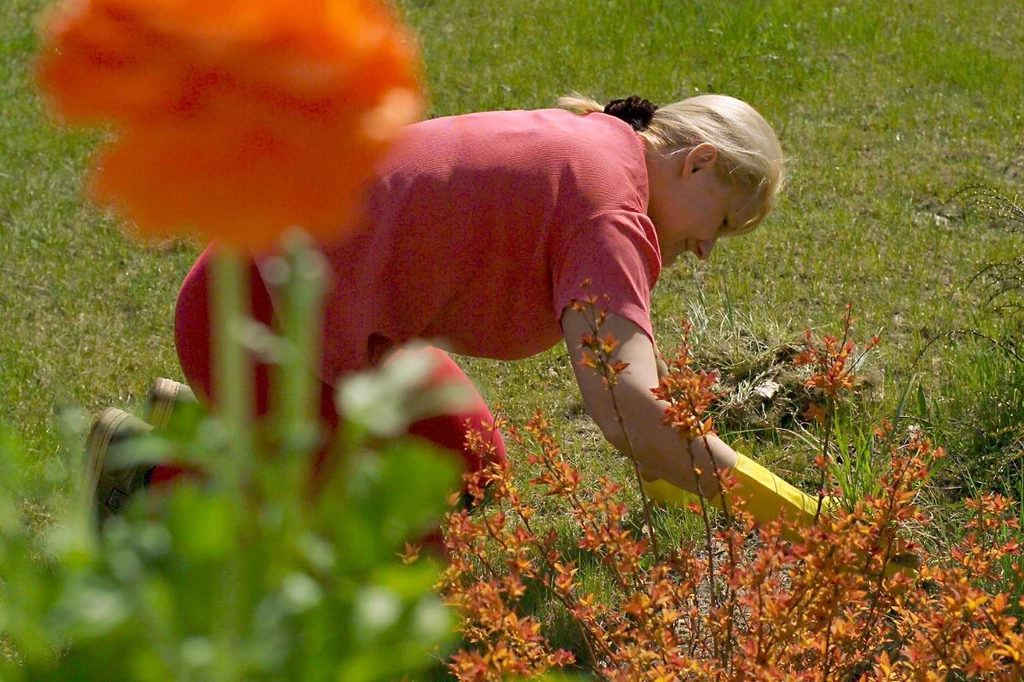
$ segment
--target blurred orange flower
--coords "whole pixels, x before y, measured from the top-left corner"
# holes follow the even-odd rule
[[[267,248],[285,228],[296,225],[321,238],[340,234],[350,225],[360,192],[374,164],[403,126],[418,119],[423,109],[416,46],[383,0],[63,0],[43,16],[42,49],[36,72],[56,114],[70,124],[113,123],[116,136],[97,156],[89,189],[93,200],[115,208],[145,235],[156,236],[192,230],[237,247]]]

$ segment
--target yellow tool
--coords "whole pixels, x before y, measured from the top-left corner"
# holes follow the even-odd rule
[[[747,457],[738,454],[737,464],[729,471],[739,483],[731,492],[731,496],[746,499],[746,509],[757,522],[767,523],[784,516],[792,524],[783,529],[782,538],[794,542],[799,536],[795,529],[813,524],[819,505],[819,499],[805,493]],[[697,495],[661,479],[653,481],[643,481],[644,492],[652,499],[670,505],[684,507],[697,501]],[[885,576],[889,577],[898,572],[907,572],[911,576],[916,575],[919,564],[918,557],[908,554],[901,554],[890,558],[885,568]],[[828,513],[836,503],[835,498],[825,497],[821,502],[822,513]],[[708,501],[717,508],[722,509],[721,495],[717,494]]]
[[[739,483],[730,494],[747,500],[746,508],[756,521],[765,523],[776,520],[783,515],[797,526],[804,526],[812,524],[818,508],[818,499],[810,496],[772,473],[749,458],[738,454],[737,464],[730,471]],[[643,481],[643,487],[648,496],[655,500],[676,506],[685,506],[697,500],[697,495],[660,479],[653,481]],[[708,500],[718,508],[723,508],[718,494]],[[822,510],[827,511],[833,503],[832,498],[824,498]],[[787,540],[794,540],[794,534],[790,531],[783,534]]]

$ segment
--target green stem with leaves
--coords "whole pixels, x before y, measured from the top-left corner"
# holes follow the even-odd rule
[[[217,410],[224,432],[227,456],[221,467],[213,467],[214,483],[223,487],[239,507],[246,507],[246,492],[251,480],[253,461],[253,443],[251,427],[252,393],[252,378],[241,336],[248,313],[247,306],[249,295],[246,266],[240,253],[223,249],[213,258],[213,309],[214,387]],[[221,569],[223,616],[218,628],[218,635],[224,645],[221,649],[223,656],[218,662],[217,679],[229,682],[242,679],[244,674],[239,663],[240,653],[238,649],[244,625],[246,579],[243,553],[232,552]],[[240,518],[244,523],[249,514],[240,509]]]

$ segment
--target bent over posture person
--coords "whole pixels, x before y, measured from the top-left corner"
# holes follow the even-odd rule
[[[706,260],[720,237],[751,232],[770,211],[782,182],[783,155],[773,130],[751,106],[728,96],[704,95],[659,108],[636,96],[604,106],[576,96],[561,99],[562,109],[476,113],[427,121],[410,126],[374,174],[358,236],[323,245],[333,279],[324,310],[323,353],[319,367],[321,418],[329,430],[338,424],[331,394],[347,373],[387,362],[391,350],[413,339],[441,339],[457,354],[502,360],[526,358],[565,340],[587,409],[611,444],[623,450],[628,439],[640,473],[655,497],[670,498],[681,490],[718,495],[713,470],[733,471],[755,517],[766,522],[784,511],[790,519],[812,519],[817,503],[714,437],[686,442],[661,420],[665,405],[651,394],[659,379],[650,313],[651,293],[663,269],[685,252]],[[201,256],[182,285],[176,312],[176,341],[182,367],[189,384],[205,401],[218,399],[210,380],[209,251]],[[591,328],[572,303],[593,297],[608,316],[604,329],[619,341],[615,358],[629,364],[614,389],[624,428],[619,426],[608,390],[593,371],[581,365],[580,336]],[[466,419],[483,427],[492,417],[478,393],[474,406],[465,413],[438,417],[415,424],[410,431],[463,454],[472,469],[480,466],[464,442]],[[253,257],[251,294],[254,317],[270,323],[274,304],[260,275],[262,256]],[[439,362],[437,381],[470,382],[442,350],[427,349]],[[259,410],[268,409],[267,366],[257,365],[253,373]],[[499,458],[505,459],[500,434],[492,437]],[[153,476],[166,479],[174,473],[162,467]]]

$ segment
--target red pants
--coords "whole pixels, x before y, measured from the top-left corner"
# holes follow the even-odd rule
[[[209,290],[209,264],[211,249],[207,249],[191,269],[182,285],[177,302],[175,322],[175,336],[177,351],[186,380],[200,398],[215,403],[217,398],[211,379],[211,336]],[[430,381],[431,385],[454,383],[465,385],[472,390],[473,399],[471,407],[462,413],[435,417],[416,422],[409,429],[409,433],[423,438],[460,455],[470,472],[482,467],[480,455],[466,446],[467,426],[478,430],[491,440],[497,460],[505,462],[505,447],[501,434],[492,428],[493,416],[472,383],[448,355],[439,349],[429,348],[421,351],[433,355],[436,369]],[[251,315],[256,320],[269,326],[273,323],[273,310],[270,296],[255,266],[251,263],[249,271]],[[265,415],[269,410],[271,397],[269,387],[270,366],[254,359],[252,365],[257,415]],[[339,420],[334,404],[334,387],[318,380],[320,419],[326,433],[332,436]],[[175,475],[170,467],[154,471],[154,480],[165,480]]]

